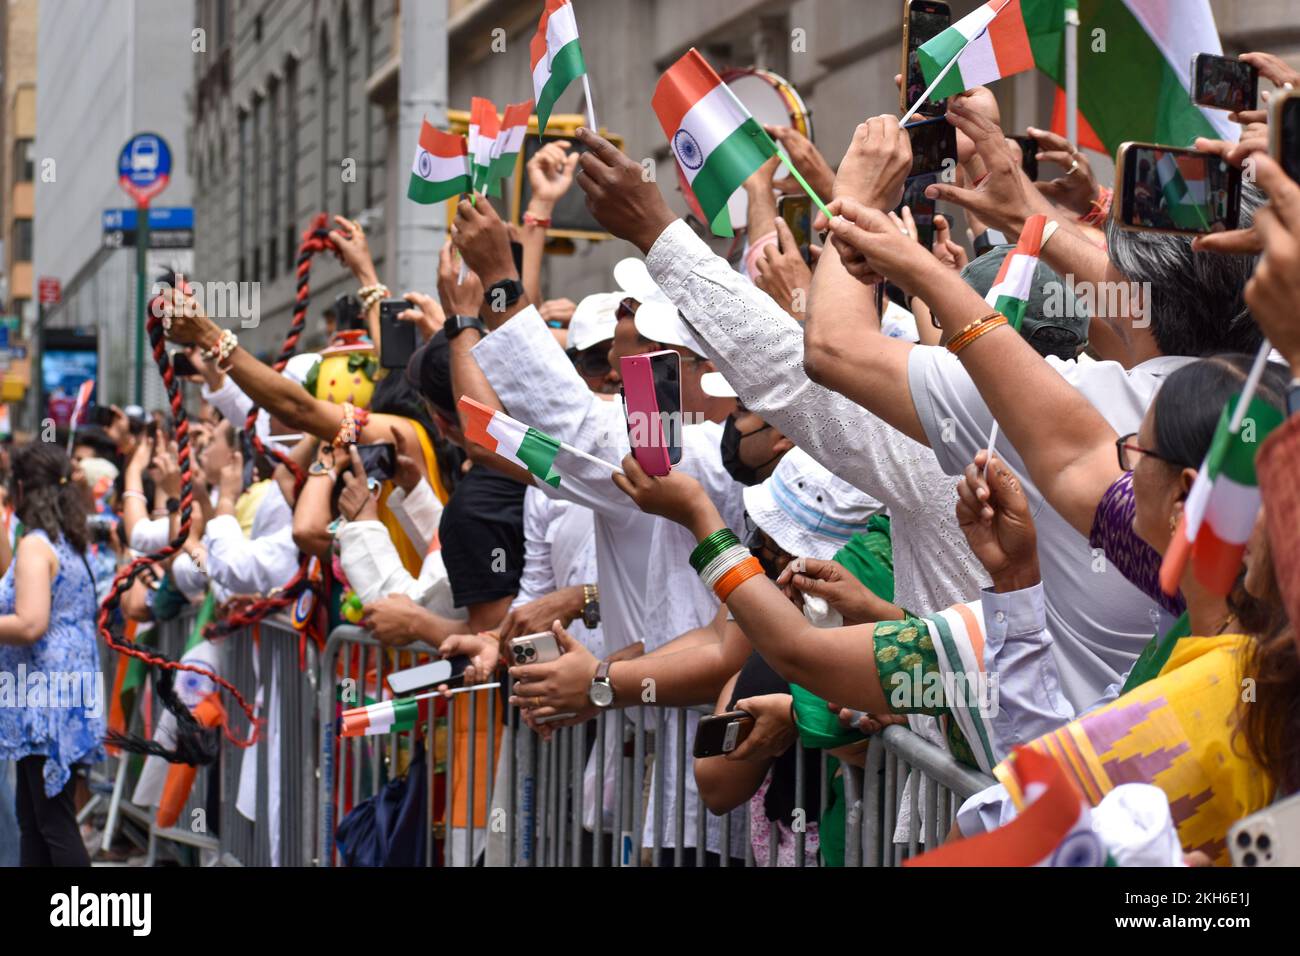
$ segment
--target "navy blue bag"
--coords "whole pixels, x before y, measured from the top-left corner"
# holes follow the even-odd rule
[[[428,795],[424,742],[418,739],[406,775],[388,782],[380,792],[357,805],[340,821],[335,834],[336,843],[346,866],[357,867],[402,867],[423,866],[426,854]]]

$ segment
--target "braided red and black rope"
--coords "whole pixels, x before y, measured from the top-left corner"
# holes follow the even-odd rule
[[[166,561],[181,550],[191,532],[193,502],[192,461],[188,421],[179,384],[166,349],[160,309],[149,307],[146,325],[153,355],[166,389],[174,423],[181,480],[180,525],[175,537],[159,551],[135,558],[118,572],[99,610],[97,628],[101,637],[112,650],[166,671],[187,671],[204,675],[233,696],[250,720],[250,737],[246,740],[238,740],[225,728],[227,738],[243,748],[257,741],[258,724],[252,707],[235,686],[204,666],[176,661],[160,652],[126,642],[114,636],[111,623],[123,595],[147,567]],[[198,723],[176,696],[171,681],[160,681],[159,690],[164,704],[176,715],[182,729],[197,733]],[[193,746],[179,747],[171,753],[155,749],[150,751],[175,762],[192,762],[197,751]],[[136,751],[149,744],[112,732],[108,742]],[[208,747],[205,762],[215,758],[215,748]]]
[[[293,317],[279,356],[272,366],[277,373],[282,373],[290,360],[297,353],[300,338],[305,327],[310,293],[310,274],[313,258],[323,251],[337,252],[328,227],[327,213],[318,213],[302,236],[296,264],[296,293]],[[293,578],[283,587],[266,597],[249,600],[240,599],[230,602],[222,619],[208,625],[207,636],[216,639],[259,622],[269,615],[292,604],[304,590],[314,587],[309,574],[310,556],[300,555],[299,566]],[[277,448],[266,448],[257,433],[256,423],[260,408],[253,405],[244,424],[255,451],[281,462],[294,476],[295,495],[301,492],[306,476],[302,468],[288,455]]]

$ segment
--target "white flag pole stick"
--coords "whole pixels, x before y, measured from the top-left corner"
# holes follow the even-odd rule
[[[491,682],[493,683],[475,684],[458,688],[449,689],[446,694],[451,695],[469,692],[500,688],[500,682]],[[408,702],[417,702],[443,696],[443,691],[435,690],[407,698],[395,698],[390,701],[394,704]],[[344,711],[341,717],[346,717],[350,714],[360,713],[365,711],[368,707],[360,707]]]
[[[987,25],[984,30],[967,40],[921,96],[904,115],[900,120],[900,125],[905,126],[922,104],[926,102],[937,87],[956,64],[961,54],[975,40],[987,32]],[[1003,4],[994,15],[993,20],[1003,11],[1011,0],[1004,0]]]
[[[1066,102],[1066,137],[1072,147],[1078,148],[1078,29],[1080,25],[1080,17],[1077,8],[1067,7],[1065,14]]]
[[[582,77],[587,110],[587,115],[589,127],[592,133],[598,133],[598,130],[591,90],[587,73],[585,71]]]
[[[992,459],[994,447],[999,433],[999,424],[995,419],[991,429],[986,454],[986,464],[984,470],[984,475],[987,479],[989,465]]]
[[[613,473],[624,474],[622,468],[617,465],[593,455],[564,442],[558,442],[559,446],[563,451],[574,455],[594,464],[596,464],[608,469]]]
[[[1246,410],[1256,393],[1269,359],[1272,349],[1271,344],[1266,338],[1261,345],[1234,411],[1230,424],[1230,434],[1236,434],[1240,429]]]

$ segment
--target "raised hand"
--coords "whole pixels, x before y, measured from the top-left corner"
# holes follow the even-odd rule
[[[671,212],[657,184],[646,177],[642,166],[622,153],[611,143],[590,130],[578,129],[576,137],[589,151],[581,155],[576,180],[586,195],[587,208],[601,225],[612,234],[633,244],[647,254],[657,238],[677,217]]]

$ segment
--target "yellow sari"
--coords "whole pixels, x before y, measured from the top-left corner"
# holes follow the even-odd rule
[[[1229,863],[1226,835],[1233,822],[1268,805],[1274,785],[1251,759],[1239,734],[1239,710],[1243,694],[1242,663],[1252,639],[1241,634],[1181,640],[1156,678],[1028,745],[1054,759],[1093,807],[1116,786],[1126,783],[1150,783],[1165,791],[1184,851],[1204,851],[1218,866]],[[995,776],[1004,784],[1019,809],[1025,801],[1006,760],[994,769]]]

